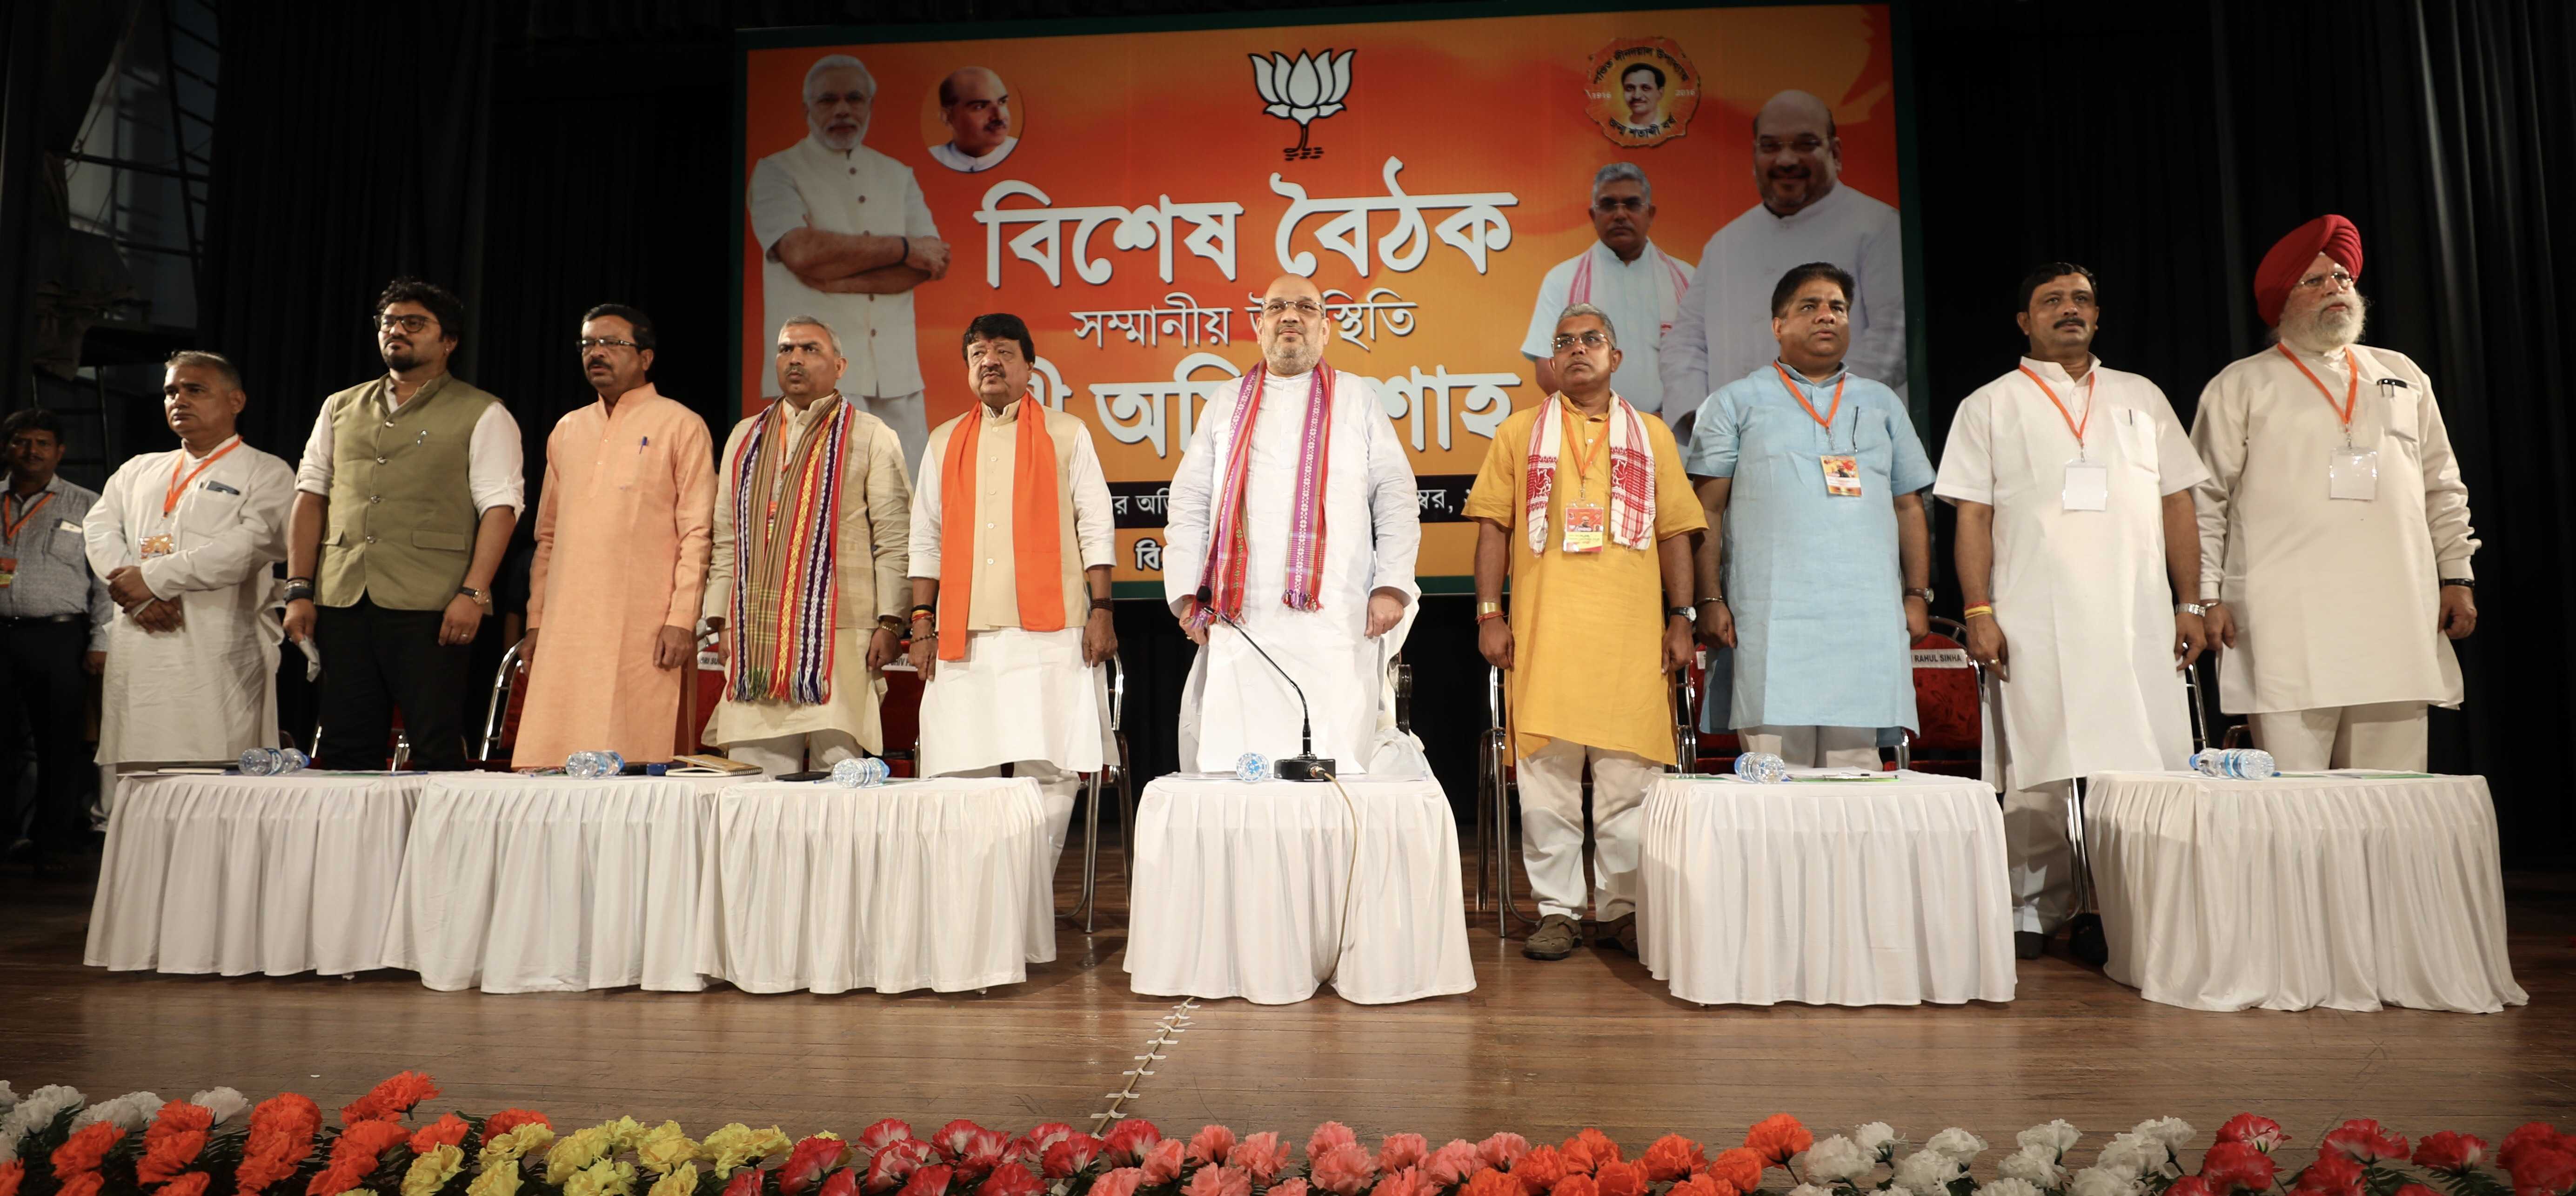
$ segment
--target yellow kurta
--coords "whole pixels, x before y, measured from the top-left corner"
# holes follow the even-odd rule
[[[648,386],[623,396],[613,412],[601,401],[565,415],[548,439],[544,491],[537,511],[527,624],[539,637],[512,767],[560,767],[574,751],[612,749],[630,761],[663,762],[673,758],[686,667],[666,669],[654,665],[654,647],[663,626],[694,629],[708,565],[716,481],[710,432],[700,416]]]
[[[1658,552],[1606,542],[1598,553],[1568,554],[1561,550],[1566,504],[1587,501],[1608,510],[1610,471],[1606,415],[1577,420],[1579,434],[1567,435],[1548,509],[1549,539],[1544,554],[1531,553],[1523,504],[1525,468],[1532,424],[1545,404],[1513,413],[1498,430],[1463,510],[1471,518],[1490,520],[1508,529],[1511,548],[1509,612],[1516,647],[1508,690],[1519,751],[1526,756],[1558,738],[1595,748],[1628,752],[1658,763],[1675,763],[1668,676],[1662,670],[1665,598]],[[1671,430],[1658,416],[1640,412],[1656,467],[1654,535],[1657,542],[1706,528],[1705,517],[1687,480]],[[1578,475],[1577,457],[1592,454],[1589,472]]]

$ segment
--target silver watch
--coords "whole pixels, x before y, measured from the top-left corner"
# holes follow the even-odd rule
[[[2180,603],[2175,606],[2176,613],[2205,617],[2212,604],[2194,603]]]

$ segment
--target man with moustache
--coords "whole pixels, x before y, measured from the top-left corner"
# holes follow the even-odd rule
[[[1099,770],[1107,752],[1105,679],[1094,667],[1118,649],[1110,603],[1116,531],[1107,486],[1086,421],[1049,407],[1029,394],[1035,344],[1020,317],[995,312],[975,318],[964,333],[963,354],[976,406],[933,431],[920,471],[910,533],[912,663],[926,683],[920,709],[920,765],[924,776],[1000,776],[1005,768],[1037,782],[1044,795],[1051,845],[1062,853],[1080,774]]]
[[[1681,410],[1668,410],[1658,368],[1657,341],[1674,323],[1694,275],[1691,263],[1668,255],[1649,239],[1657,211],[1646,174],[1633,163],[1617,162],[1602,166],[1593,179],[1589,209],[1597,240],[1578,255],[1552,267],[1543,279],[1522,351],[1535,365],[1538,388],[1549,394],[1564,388],[1556,374],[1553,343],[1560,314],[1571,305],[1586,304],[1600,307],[1616,327],[1630,330],[1631,339],[1609,384],[1639,411],[1663,416],[1667,424],[1694,411],[1704,394],[1673,397]]]
[[[836,331],[817,316],[797,314],[781,322],[774,369],[782,400],[736,424],[722,454],[702,611],[727,661],[726,693],[709,720],[705,740],[769,774],[790,773],[884,750],[879,711],[883,666],[895,657],[904,623],[911,492],[894,431],[836,389],[847,363]]]
[[[951,141],[931,148],[933,159],[952,170],[965,173],[981,172],[997,166],[1013,152],[1019,139],[1009,133],[1011,117],[1009,92],[996,72],[982,67],[967,67],[951,73],[939,85],[938,98],[943,118],[953,132]]]
[[[1367,381],[1323,362],[1335,329],[1313,281],[1289,274],[1269,284],[1253,321],[1263,356],[1234,389],[1204,410],[1172,482],[1163,565],[1167,599],[1187,635],[1200,646],[1183,695],[1180,714],[1183,767],[1230,772],[1247,750],[1275,758],[1298,752],[1300,719],[1299,687],[1312,714],[1315,754],[1347,763],[1365,758],[1375,738],[1384,671],[1419,596],[1413,571],[1419,546],[1418,490],[1401,441]],[[1263,661],[1254,641],[1280,666]]]
[[[911,169],[861,143],[868,129],[877,85],[863,63],[849,55],[829,54],[814,62],[802,85],[808,136],[756,164],[749,185],[749,223],[763,256],[762,308],[773,342],[789,313],[812,313],[834,328],[849,366],[839,383],[846,397],[898,433],[906,463],[916,463],[928,431],[915,345],[913,288],[944,275],[951,259]],[[764,383],[764,396],[779,397],[774,376]]]
[[[374,305],[384,376],[326,397],[302,456],[290,526],[284,631],[289,638],[314,641],[324,662],[318,704],[325,714],[316,760],[333,768],[372,769],[384,766],[397,710],[418,767],[435,771],[465,768],[463,732],[469,649],[491,609],[491,588],[525,499],[520,429],[500,400],[447,373],[464,333],[464,305],[442,288],[407,277],[390,283]]]
[[[2002,792],[2019,956],[2036,959],[2046,938],[2075,913],[2067,813],[2075,779],[2106,772],[2185,769],[2191,745],[2184,687],[2175,666],[2190,667],[2205,647],[2198,532],[2191,490],[2208,476],[2162,392],[2142,376],[2110,370],[2090,353],[2100,311],[2092,272],[2070,263],[2052,261],[2023,279],[2017,321],[2030,347],[2015,369],[1967,396],[1952,424],[1934,493],[1957,507],[1956,563],[1966,611],[1967,649],[1990,672],[1996,725],[1985,758],[1986,779]]]
[[[110,625],[98,754],[104,793],[112,792],[116,765],[136,762],[225,760],[279,742],[275,679],[280,654],[279,589],[271,566],[286,558],[289,511],[296,497],[295,471],[281,459],[246,445],[235,431],[246,398],[237,369],[220,354],[183,350],[167,360],[163,390],[165,420],[182,443],[176,450],[133,456],[111,477],[83,524],[88,561],[122,612]]]
[[[2361,344],[2367,304],[2356,284],[2364,260],[2358,230],[2345,218],[2327,214],[2294,230],[2269,250],[2255,276],[2257,305],[2278,343],[2223,370],[2204,390],[2191,436],[2212,476],[2197,491],[2204,595],[2210,602],[2209,633],[2220,646],[2221,708],[2248,716],[2256,742],[2287,772],[2350,767],[2421,771],[2427,764],[2426,705],[2458,706],[2462,680],[2449,640],[2467,637],[2477,624],[2471,558],[2477,549],[2465,488],[2428,375],[2402,353]]]
[[[1657,131],[1666,79],[1662,69],[1641,61],[1625,69],[1621,75],[1622,90],[1628,114],[1624,124],[1629,132],[1641,135],[1650,135]]]
[[[715,485],[710,431],[696,412],[662,395],[647,378],[658,343],[651,318],[638,309],[610,302],[588,310],[580,325],[579,359],[597,400],[562,417],[548,439],[546,474],[536,520],[521,657],[529,667],[528,694],[511,763],[513,768],[560,768],[576,750],[613,750],[629,762],[668,762],[678,750],[678,721],[708,566]]]
[[[89,569],[83,550],[83,520],[100,496],[57,475],[65,446],[60,416],[45,408],[28,408],[10,413],[0,425],[8,472],[6,495],[0,497],[0,731],[14,735],[18,721],[6,711],[22,710],[37,750],[34,787],[20,793],[16,771],[0,782],[0,795],[9,796],[5,829],[13,851],[33,847],[38,868],[50,870],[78,843],[82,823],[79,798],[86,678],[104,670],[109,622],[117,611],[104,584]]]
[[[1770,293],[1781,273],[1800,263],[1827,262],[1853,276],[1849,304],[1847,364],[1854,374],[1889,387],[1901,400],[1908,392],[1901,227],[1898,210],[1841,182],[1842,148],[1830,109],[1814,95],[1792,89],[1771,97],[1754,122],[1753,170],[1763,200],[1711,236],[1699,256],[1699,274],[1662,348],[1660,367],[1669,404],[1690,404],[1771,361],[1777,351],[1770,330]]]
[[[1703,640],[1731,649],[1732,702],[1724,725],[1738,729],[1745,751],[1778,753],[1792,767],[1878,768],[1877,729],[1916,724],[1909,645],[1928,631],[1929,541],[1921,493],[1936,480],[1901,400],[1879,382],[1856,376],[1846,363],[1850,276],[1833,264],[1818,262],[1797,266],[1777,280],[1772,303],[1776,358],[1717,391],[1702,406],[1685,468],[1698,485],[1708,527],[1699,558],[1698,623]]]

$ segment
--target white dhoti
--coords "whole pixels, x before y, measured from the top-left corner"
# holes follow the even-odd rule
[[[1116,752],[1107,719],[1108,701],[1104,671],[1083,662],[1082,629],[1074,627],[1050,632],[1003,628],[970,634],[964,659],[938,661],[924,689],[921,708],[920,770],[923,776],[1000,776],[1007,765],[1014,775],[1036,779],[1045,797],[1052,845],[1060,852],[1065,843],[1080,775],[1098,771]]]

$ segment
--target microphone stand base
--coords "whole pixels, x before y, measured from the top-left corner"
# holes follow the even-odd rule
[[[1273,774],[1279,780],[1306,782],[1330,781],[1337,773],[1336,760],[1302,755],[1278,759],[1273,762]]]

